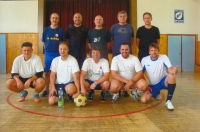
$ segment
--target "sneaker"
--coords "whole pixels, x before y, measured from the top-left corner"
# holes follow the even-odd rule
[[[105,101],[106,99],[106,94],[102,91],[101,93],[100,100]]]
[[[115,94],[113,94],[112,98],[112,102],[113,102],[117,101],[119,97],[119,93]]]
[[[20,100],[19,98],[18,102],[24,102],[26,97],[28,94],[29,93],[25,90],[22,90],[20,94]]]
[[[166,105],[169,111],[170,110],[174,110],[174,107],[171,101],[169,99],[166,103]]]
[[[125,97],[129,97],[129,95],[127,91],[123,91],[123,96]]]
[[[108,90],[106,93],[105,91],[105,96],[108,97],[112,97],[112,96]]]
[[[88,95],[88,100],[93,100],[94,92],[94,90],[91,90]]]
[[[41,95],[39,96],[43,97],[47,97],[48,96],[48,92],[47,91],[43,91]]]
[[[67,95],[68,97],[68,102],[73,103],[74,101],[75,100],[71,97],[73,96]]]
[[[41,100],[38,93],[34,93],[34,102],[38,103],[38,102],[42,101]]]
[[[137,89],[136,89],[132,91],[131,90],[130,96],[136,101],[140,101],[139,98],[138,94],[139,96],[139,93]]]
[[[63,95],[64,97],[68,97],[69,96],[64,90]]]
[[[156,96],[158,97],[154,98],[159,101],[160,99],[161,101],[162,97],[160,93],[159,95]]]

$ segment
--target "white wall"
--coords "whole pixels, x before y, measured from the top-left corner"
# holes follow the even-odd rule
[[[0,1],[0,33],[22,33],[27,32],[25,33],[33,32],[37,33],[38,31],[38,1],[36,0],[32,0],[34,1]]]
[[[200,4],[200,0],[152,0],[137,0],[137,13],[138,19],[137,23],[138,27],[144,25],[143,18],[143,16],[142,16],[144,12],[148,12],[152,13],[153,20],[152,21],[152,25],[156,26],[160,29],[160,33],[163,34],[199,34],[200,32],[200,7],[199,9]],[[184,23],[174,23],[174,11],[175,9],[184,10]]]
[[[197,16],[197,21],[198,29],[197,27],[198,33],[198,41],[200,41],[200,0],[196,0],[198,1],[197,5],[198,7],[198,11],[197,15],[198,17]]]

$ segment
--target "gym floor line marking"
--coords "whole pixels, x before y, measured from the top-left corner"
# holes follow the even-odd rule
[[[164,100],[164,95],[165,94],[161,93],[162,95],[162,99],[158,102],[155,104],[139,110],[127,112],[123,113],[115,114],[102,115],[96,116],[61,116],[49,114],[35,112],[33,111],[23,109],[16,106],[10,102],[10,97],[15,93],[10,94],[6,99],[6,102],[12,107],[21,111],[26,112],[32,114],[43,116],[51,117],[60,118],[103,118],[107,117],[122,116],[132,114],[141,112],[152,108],[157,106],[163,102]]]

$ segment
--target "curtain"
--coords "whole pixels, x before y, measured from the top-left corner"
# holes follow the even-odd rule
[[[60,15],[60,19],[59,26],[61,26],[65,31],[69,24],[73,24],[73,15],[78,12],[82,14],[83,19],[82,24],[85,25],[91,29],[94,28],[94,19],[96,15],[100,15],[103,17],[104,21],[103,27],[107,28],[109,31],[113,24],[118,23],[117,17],[117,13],[122,10],[126,11],[128,15],[129,13],[129,0],[45,0],[45,15],[44,25],[45,27],[49,25],[50,25],[50,15],[55,12],[59,14]],[[127,21],[128,23],[129,21],[129,16]]]

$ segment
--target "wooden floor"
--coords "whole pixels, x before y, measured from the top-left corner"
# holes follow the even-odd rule
[[[27,97],[25,102],[21,103],[17,102],[19,95],[6,89],[5,82],[11,76],[8,74],[0,74],[0,132],[64,132],[134,132],[200,132],[200,73],[179,73],[177,76],[177,85],[172,102],[175,107],[175,111],[168,111],[165,106],[165,100],[167,91],[162,90],[162,100],[158,101],[154,100],[147,104],[141,104],[140,102],[136,102],[130,97],[121,97],[117,102],[113,103],[109,97],[104,103],[99,100],[100,91],[95,91],[95,97],[93,101],[89,101],[85,107],[76,107],[73,103],[69,103],[65,100],[65,110],[58,110],[57,106],[48,106],[47,97],[44,97],[40,103],[34,103],[33,98],[33,89],[28,89],[29,94]]]

